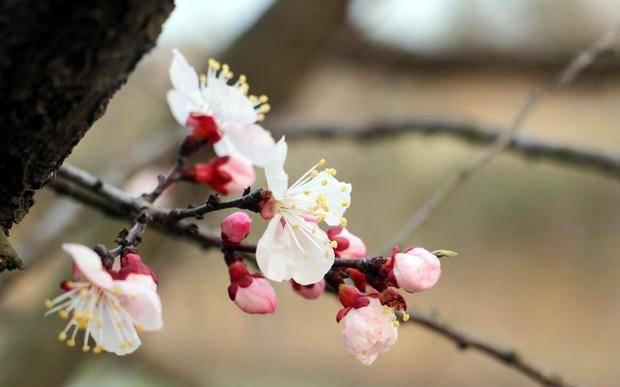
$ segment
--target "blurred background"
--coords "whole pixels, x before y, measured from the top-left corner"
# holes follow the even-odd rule
[[[510,123],[526,96],[577,51],[587,46],[620,17],[620,5],[614,0],[432,0],[233,1],[179,0],[154,50],[147,54],[100,119],[75,149],[69,161],[137,194],[154,186],[156,173],[172,164],[173,150],[185,132],[174,123],[165,101],[172,48],[178,47],[198,69],[205,69],[209,56],[227,61],[235,73],[247,73],[252,93],[270,95],[273,109],[264,126],[285,135],[288,128],[327,124],[352,126],[397,119],[449,120],[502,128]],[[130,357],[84,355],[59,343],[55,337],[64,324],[56,318],[43,318],[42,301],[58,291],[58,281],[70,275],[69,259],[59,249],[63,241],[112,246],[115,235],[126,223],[110,220],[97,212],[42,189],[29,216],[13,230],[13,240],[26,259],[27,271],[4,273],[0,279],[0,386],[8,386],[439,386],[533,386],[528,378],[476,352],[460,352],[452,343],[418,325],[402,324],[397,345],[368,368],[347,354],[341,344],[335,314],[339,306],[330,295],[311,302],[293,294],[288,283],[275,284],[280,303],[275,316],[244,315],[227,297],[228,278],[222,256],[150,230],[140,252],[159,274],[166,328],[161,332],[143,334],[143,347]],[[607,176],[550,162],[532,162],[512,153],[502,155],[470,181],[407,242],[459,251],[460,255],[444,263],[444,274],[436,289],[407,298],[414,309],[436,310],[443,318],[476,335],[519,350],[532,361],[578,384],[604,386],[617,385],[620,326],[620,184]],[[412,134],[362,142],[352,139],[292,139],[286,168],[293,177],[324,156],[355,189],[353,204],[348,213],[350,229],[365,240],[370,254],[379,253],[407,219],[446,177],[483,150],[456,139]],[[620,78],[616,61],[603,60],[572,84],[542,101],[528,120],[523,134],[559,144],[570,144],[616,155],[620,154]],[[205,188],[179,186],[168,199],[171,206],[201,201],[210,193]],[[257,240],[265,223],[257,219],[250,239]],[[220,215],[204,221],[216,229]]]

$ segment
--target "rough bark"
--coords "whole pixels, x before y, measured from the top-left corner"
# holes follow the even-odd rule
[[[12,225],[22,219],[32,205],[35,191],[45,185],[56,170],[96,119],[102,115],[110,98],[124,82],[142,56],[153,47],[160,32],[162,24],[174,7],[173,0],[69,1],[8,0],[0,3],[0,137],[0,225],[7,234]],[[0,264],[0,269],[20,267],[20,262],[5,261]]]

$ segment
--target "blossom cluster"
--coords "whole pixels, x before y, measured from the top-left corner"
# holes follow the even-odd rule
[[[255,167],[263,170],[268,186],[253,207],[239,207],[256,211],[267,224],[254,249],[259,272],[252,273],[246,262],[247,257],[239,252],[252,230],[252,220],[246,212],[236,211],[221,221],[221,245],[230,278],[229,297],[242,311],[252,314],[273,314],[278,305],[276,293],[268,281],[289,281],[294,292],[309,300],[316,299],[327,290],[337,293],[342,306],[336,315],[336,321],[343,325],[342,342],[349,353],[366,365],[372,364],[379,354],[390,349],[396,342],[400,316],[405,322],[408,318],[406,301],[398,289],[415,294],[433,287],[442,273],[439,257],[417,245],[401,252],[397,247],[390,257],[366,258],[366,247],[362,239],[351,232],[345,214],[351,203],[352,185],[336,178],[337,171],[321,159],[291,184],[284,168],[289,148],[284,137],[278,141],[260,124],[271,109],[267,97],[250,95],[246,77],[240,74],[235,81],[228,65],[210,59],[206,75],[198,75],[179,51],[174,50],[169,74],[173,88],[166,96],[172,113],[178,123],[189,130],[179,150],[179,163],[171,175],[161,181],[158,189],[145,197],[156,201],[170,182],[181,181],[207,185],[221,195],[246,195],[256,179]],[[68,322],[58,338],[73,347],[82,336],[82,350],[97,353],[106,351],[121,355],[133,352],[140,344],[139,332],[162,329],[163,324],[161,302],[157,292],[157,276],[143,262],[136,249],[141,236],[130,243],[121,238],[118,249],[94,251],[85,246],[65,243],[64,248],[74,259],[73,280],[61,283],[63,294],[45,302],[49,314],[56,313]],[[211,147],[216,156],[207,162],[185,165],[188,158],[204,147]]]

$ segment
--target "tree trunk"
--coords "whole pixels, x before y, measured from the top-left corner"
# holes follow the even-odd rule
[[[59,0],[48,1],[26,0],[4,0],[0,6],[0,139],[0,226],[7,235],[12,225],[24,217],[33,203],[34,193],[48,182],[56,170],[96,119],[102,115],[109,100],[124,82],[142,56],[153,47],[161,30],[161,26],[174,7],[173,0],[140,0],[81,1]],[[17,260],[4,259],[0,264],[0,269],[14,269],[22,264]]]

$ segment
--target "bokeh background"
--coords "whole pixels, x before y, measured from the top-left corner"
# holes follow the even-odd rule
[[[528,94],[576,51],[588,45],[620,17],[620,5],[614,0],[414,0],[355,1],[177,0],[177,7],[165,25],[156,48],[147,55],[70,157],[70,161],[138,194],[154,184],[154,174],[170,165],[173,149],[185,132],[174,123],[165,101],[172,47],[179,47],[197,68],[205,68],[209,56],[227,60],[236,73],[247,73],[253,92],[271,96],[273,109],[264,125],[282,134],[290,127],[328,124],[353,126],[396,119],[442,119],[502,127],[509,123]],[[42,300],[57,292],[58,281],[70,274],[69,260],[60,250],[61,241],[112,244],[117,231],[127,223],[109,220],[99,213],[43,189],[30,215],[13,232],[13,240],[26,258],[27,271],[3,274],[0,283],[0,386],[20,386],[513,386],[534,385],[526,377],[479,353],[459,351],[452,343],[414,324],[401,325],[398,344],[369,367],[362,366],[342,348],[335,316],[339,304],[330,295],[310,302],[293,294],[287,283],[274,285],[281,301],[276,315],[259,317],[242,314],[227,298],[228,277],[222,256],[150,230],[140,252],[159,272],[166,327],[162,332],[144,334],[144,346],[129,357],[83,355],[60,344],[55,337],[63,322],[43,316]],[[442,280],[434,290],[408,298],[412,307],[432,311],[475,335],[514,348],[533,361],[577,383],[598,386],[617,385],[620,348],[620,186],[616,179],[550,162],[534,162],[506,153],[480,172],[407,242],[459,251],[460,255],[445,262]],[[296,139],[291,142],[287,168],[293,177],[324,156],[355,189],[348,217],[351,230],[364,238],[370,253],[379,252],[423,201],[451,173],[483,150],[452,138],[411,134],[363,142],[349,139]],[[569,86],[542,101],[528,120],[523,134],[561,144],[571,144],[613,154],[620,154],[620,78],[616,62],[603,61]],[[206,188],[179,186],[167,200],[180,206],[206,198]],[[258,239],[265,224],[257,219],[251,239]],[[219,216],[204,221],[216,229]]]

